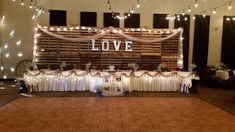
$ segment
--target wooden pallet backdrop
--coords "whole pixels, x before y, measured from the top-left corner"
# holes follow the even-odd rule
[[[59,69],[61,62],[65,61],[70,69],[75,68],[85,69],[85,63],[91,62],[93,67],[97,69],[101,69],[108,68],[109,65],[115,65],[116,68],[121,69],[128,69],[128,63],[136,63],[139,65],[139,69],[148,70],[156,70],[158,65],[161,63],[165,63],[168,69],[172,70],[177,68],[177,63],[179,47],[179,34],[175,36],[170,39],[160,42],[154,43],[149,43],[133,42],[131,46],[133,51],[131,52],[125,52],[125,38],[120,37],[118,34],[110,33],[101,38],[96,39],[96,45],[101,47],[101,40],[107,40],[110,42],[110,46],[109,51],[91,51],[91,41],[85,42],[72,42],[58,39],[47,34],[40,30],[38,30],[40,37],[38,37],[36,62],[35,62],[39,69],[49,68],[54,69]],[[151,32],[147,31],[135,30],[131,31],[131,29],[126,29],[122,32],[131,36],[140,38],[145,39],[153,39],[166,37],[170,33],[160,33],[158,29]],[[51,31],[51,32],[72,38],[76,38],[93,35],[97,34],[97,30],[79,29],[80,30]],[[112,40],[122,40],[120,51],[115,52]]]

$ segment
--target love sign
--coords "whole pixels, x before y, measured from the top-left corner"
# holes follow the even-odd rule
[[[102,40],[102,44],[101,42],[102,45],[100,50],[98,47],[97,45],[96,47],[95,41],[94,39],[90,40],[92,41],[92,46],[91,50],[94,51],[101,51],[99,50],[105,51],[109,51],[110,44],[109,41],[105,40]],[[112,43],[114,46],[115,51],[119,51],[120,49],[121,43],[123,42],[115,40],[113,41],[112,42]],[[132,42],[133,41],[125,41],[125,51],[127,52],[131,52],[132,50],[131,46]]]

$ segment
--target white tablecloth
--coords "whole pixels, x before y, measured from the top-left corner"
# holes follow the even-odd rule
[[[154,71],[138,71],[133,73],[130,71],[124,71],[112,72],[110,73],[108,72],[92,71],[88,73],[86,71],[78,70],[71,71],[65,71],[61,72],[53,71],[30,71],[24,74],[24,79],[26,83],[30,85],[32,89],[30,90],[35,92],[40,91],[89,91],[96,92],[97,87],[106,86],[124,88],[128,89],[130,91],[177,91],[188,92],[188,88],[190,88],[192,84],[191,81],[194,77],[190,72],[166,72],[158,73]]]
[[[216,73],[216,77],[219,79],[224,80],[228,80],[229,78],[229,71],[225,70],[217,70]]]

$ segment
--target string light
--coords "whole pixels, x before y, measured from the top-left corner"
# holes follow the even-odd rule
[[[31,0],[29,4],[29,8],[32,9],[33,9],[33,0]]]
[[[182,14],[184,17],[185,13],[185,12],[184,9]]]
[[[2,65],[1,68],[2,72],[4,69],[4,67]]]
[[[205,18],[206,17],[205,10],[203,13],[203,17]]]
[[[198,1],[196,0],[195,1],[194,7],[197,8],[198,8]]]
[[[21,53],[20,51],[18,54],[18,57],[22,57],[23,55],[22,51]]]
[[[21,3],[20,3],[23,7],[24,5],[24,0],[21,0]]]
[[[21,6],[28,5],[30,9],[34,9],[38,12],[45,13],[45,14],[49,14],[50,13],[49,10],[46,9],[40,6],[38,6],[37,2],[34,0],[28,0],[28,2],[25,2],[25,0],[19,0],[20,2],[20,4]],[[15,0],[11,0],[14,2],[15,2]]]
[[[137,0],[137,8],[140,8],[140,2],[141,1]]]
[[[21,40],[17,41],[16,45],[19,46],[21,44]]]
[[[228,17],[225,19],[228,21],[232,20]]]
[[[110,0],[107,0],[108,8],[109,6],[109,11],[111,11],[112,15],[112,16],[114,19],[118,19],[121,20],[126,19],[131,16],[131,13],[132,15],[135,11],[134,10],[135,4],[133,4],[131,10],[128,11],[128,14],[122,14],[124,15],[120,14],[122,15],[116,14],[115,14],[112,8],[112,6]],[[137,2],[136,7],[139,8],[140,8],[140,0],[137,0]]]
[[[213,14],[216,14],[216,8],[213,10]]]
[[[8,53],[6,53],[5,56],[7,58],[9,58],[10,54]]]
[[[15,33],[15,31],[13,29],[10,33],[10,37],[13,38]]]
[[[191,12],[191,8],[189,6],[188,10],[189,14]]]
[[[8,48],[8,44],[7,43],[4,45],[4,49],[7,49]]]
[[[131,12],[133,15],[134,11],[134,7],[132,7]]]
[[[194,21],[196,18],[194,15],[193,17]]]
[[[11,72],[14,72],[16,70],[12,67],[10,68]]]
[[[228,10],[231,10],[232,8],[231,2],[229,2],[228,6]]]

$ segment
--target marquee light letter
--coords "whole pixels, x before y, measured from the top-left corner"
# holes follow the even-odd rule
[[[99,49],[95,47],[95,40],[94,39],[90,40],[92,41],[92,51],[98,51]]]
[[[108,51],[109,49],[109,42],[107,41],[102,41],[102,50],[104,51]]]
[[[132,51],[131,47],[132,41],[125,41],[125,51],[130,52]]]
[[[115,51],[119,51],[120,47],[121,41],[113,41],[114,46],[115,50]]]

